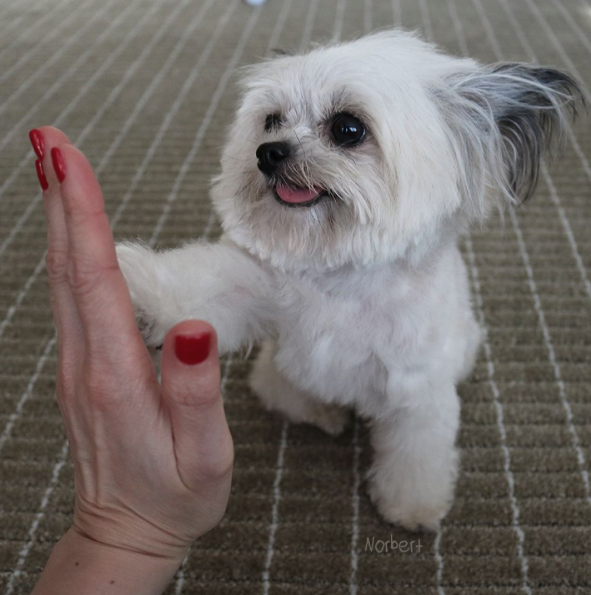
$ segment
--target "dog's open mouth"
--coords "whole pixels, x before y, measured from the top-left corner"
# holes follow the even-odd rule
[[[308,189],[285,186],[286,185],[277,184],[274,189],[274,196],[280,203],[290,207],[309,207],[319,202],[328,192],[319,188]]]

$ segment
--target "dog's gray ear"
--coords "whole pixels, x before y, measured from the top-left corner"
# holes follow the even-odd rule
[[[513,202],[523,202],[530,198],[536,187],[542,158],[551,157],[570,124],[569,119],[576,116],[579,105],[585,106],[585,94],[578,82],[568,74],[556,69],[516,63],[503,63],[480,69],[468,74],[455,75],[448,81],[452,104],[444,112],[464,146],[460,149],[470,166],[484,167],[484,184],[499,186],[504,194]]]

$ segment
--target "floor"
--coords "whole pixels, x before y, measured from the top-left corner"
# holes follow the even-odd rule
[[[42,124],[57,124],[89,155],[105,189],[108,211],[117,239],[139,237],[157,246],[173,246],[196,236],[214,238],[221,233],[207,198],[210,177],[216,172],[225,129],[236,107],[236,68],[261,58],[277,47],[294,51],[333,37],[349,38],[374,29],[397,25],[416,30],[451,52],[490,62],[505,60],[535,61],[564,67],[589,85],[591,78],[591,0],[270,0],[259,10],[236,0],[0,0],[0,559],[0,591],[13,595],[29,593],[54,543],[71,522],[73,479],[62,424],[54,399],[56,339],[49,306],[44,257],[46,247],[44,215],[26,132]],[[473,234],[461,245],[469,267],[478,314],[489,333],[472,377],[459,388],[462,400],[462,471],[453,508],[438,534],[410,534],[380,521],[367,497],[363,477],[371,456],[366,427],[355,421],[340,438],[333,439],[310,427],[290,425],[263,411],[244,383],[251,362],[238,357],[223,361],[223,390],[237,454],[231,503],[222,525],[196,543],[168,594],[428,595],[580,595],[591,592],[591,497],[589,476],[591,453],[591,119],[581,118],[566,139],[564,157],[550,170],[542,169],[537,195],[523,208]],[[400,547],[380,552],[391,539]]]

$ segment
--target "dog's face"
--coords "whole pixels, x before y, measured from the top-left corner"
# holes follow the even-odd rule
[[[288,269],[314,268],[324,270],[346,265],[365,266],[402,257],[417,257],[477,219],[483,221],[500,194],[515,200],[527,198],[535,185],[540,155],[550,145],[553,130],[563,125],[563,107],[571,105],[578,90],[574,80],[558,71],[513,65],[480,68],[475,62],[445,55],[410,34],[388,31],[346,44],[317,49],[303,56],[282,57],[254,67],[245,80],[245,93],[222,158],[222,173],[214,180],[213,199],[225,231],[240,245],[277,267]]]

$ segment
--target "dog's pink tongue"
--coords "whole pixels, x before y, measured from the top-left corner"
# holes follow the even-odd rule
[[[284,201],[290,203],[304,203],[312,200],[318,196],[321,192],[321,190],[315,189],[293,189],[285,186],[277,185],[275,189],[279,197]]]

